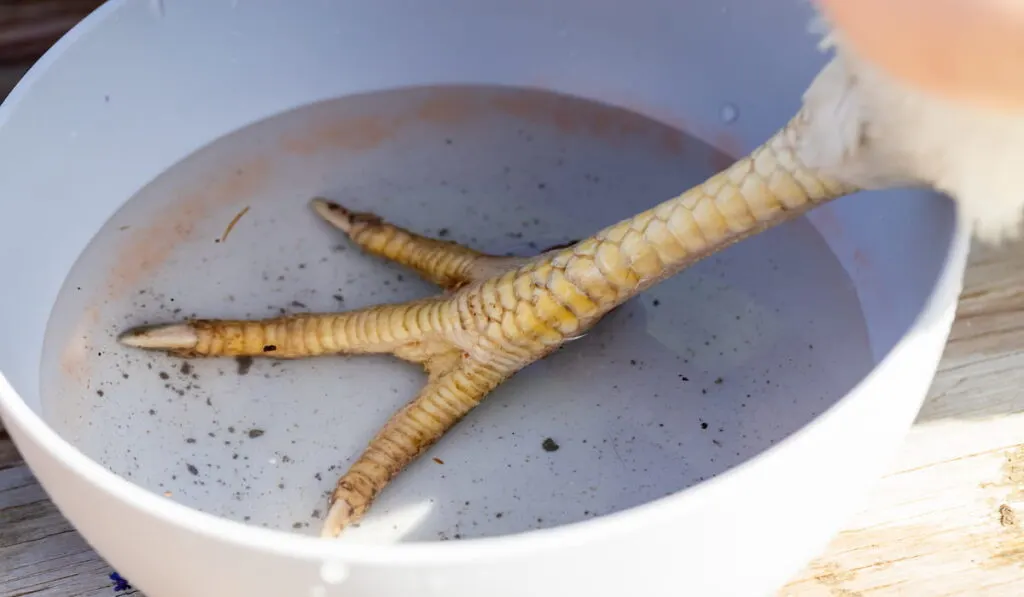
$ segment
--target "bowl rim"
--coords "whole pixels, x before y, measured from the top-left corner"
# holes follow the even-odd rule
[[[0,371],[0,411],[9,423],[37,443],[41,450],[88,483],[131,508],[187,532],[234,544],[240,548],[319,561],[335,561],[349,565],[385,565],[450,564],[532,555],[541,550],[560,549],[624,535],[632,529],[654,524],[667,510],[677,515],[695,506],[697,499],[705,500],[742,483],[759,462],[792,445],[865,390],[906,351],[906,347],[915,336],[942,321],[948,294],[958,294],[966,267],[971,235],[970,225],[956,203],[955,219],[940,271],[919,313],[901,338],[846,394],[813,420],[765,450],[714,477],[674,493],[614,513],[554,527],[497,536],[450,541],[375,544],[351,543],[249,525],[205,512],[160,496],[110,471],[65,440],[30,407]],[[0,128],[11,116],[13,110],[30,87],[44,75],[65,49],[123,6],[129,0],[108,0],[70,29],[33,64],[0,106]]]

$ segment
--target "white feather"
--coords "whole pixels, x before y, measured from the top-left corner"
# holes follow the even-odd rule
[[[1020,236],[1024,207],[1024,118],[986,112],[941,98],[902,83],[861,59],[842,44],[841,36],[819,21],[811,26],[823,34],[822,49],[835,49],[835,55],[817,76],[804,94],[804,108],[807,127],[800,153],[805,162],[847,182],[867,189],[897,186],[928,186],[953,198],[981,240],[994,244]]]

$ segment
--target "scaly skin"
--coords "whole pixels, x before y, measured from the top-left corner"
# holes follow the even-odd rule
[[[313,200],[313,208],[368,252],[402,263],[448,291],[439,297],[342,313],[308,314],[253,321],[204,320],[133,329],[120,336],[123,344],[186,356],[253,356],[297,358],[328,354],[388,353],[423,366],[430,378],[417,397],[394,415],[337,483],[322,530],[324,537],[337,537],[345,527],[360,520],[391,479],[437,441],[508,377],[590,330],[607,312],[653,285],[733,243],[799,215],[820,204],[857,190],[801,167],[794,151],[804,120],[800,115],[747,157],[681,195],[570,246],[527,259],[489,256],[455,244],[426,238],[398,228],[371,214],[357,214],[322,199]]]

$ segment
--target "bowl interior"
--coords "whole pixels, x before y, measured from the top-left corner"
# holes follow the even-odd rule
[[[182,2],[157,15],[139,2],[110,13],[135,27],[108,27],[121,44],[147,38],[146,51],[119,58],[121,73],[99,72],[116,45],[83,38],[10,106],[0,145],[12,150],[20,139],[36,139],[3,184],[19,216],[3,223],[1,263],[14,282],[0,300],[0,322],[12,337],[0,350],[0,370],[53,429],[85,454],[152,492],[220,516],[298,533],[315,534],[326,493],[373,433],[423,382],[420,372],[384,357],[328,358],[297,362],[182,360],[122,349],[113,338],[129,325],[188,317],[262,317],[287,312],[347,309],[427,295],[432,289],[409,273],[360,253],[314,216],[306,204],[316,194],[375,212],[401,225],[490,252],[522,254],[582,236],[673,196],[724,166],[788,118],[817,63],[807,57],[811,38],[776,49],[738,0],[734,12],[690,8],[664,22],[671,2],[617,17],[611,3],[599,3],[577,21],[566,21],[574,1],[503,15],[496,5],[447,2],[461,18],[437,21],[436,13],[411,14],[394,22],[405,51],[347,64],[344,56],[376,46],[355,23],[384,18],[390,3],[306,3],[288,15],[260,7]],[[622,306],[587,336],[501,386],[439,445],[390,485],[350,541],[416,541],[491,536],[565,524],[621,510],[684,489],[751,459],[807,424],[848,392],[912,325],[934,286],[953,236],[952,206],[925,192],[888,192],[853,196],[726,250]],[[748,40],[742,56],[698,57],[701,31],[715,27]],[[308,35],[281,48],[264,40],[330,27],[331,36]],[[417,17],[438,25],[441,49],[414,26]],[[525,34],[539,41],[511,58],[508,39]],[[650,46],[632,48],[638,31],[655,31]],[[766,69],[768,47],[789,70]],[[182,49],[172,35],[188,30],[193,43]],[[227,34],[202,25],[222,18]],[[218,56],[196,70],[193,57]],[[801,12],[788,27],[802,33]]]

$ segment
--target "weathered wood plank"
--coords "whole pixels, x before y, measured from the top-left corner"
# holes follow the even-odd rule
[[[0,64],[11,64],[35,59],[45,51],[79,21],[102,4],[104,0],[4,0],[0,5]]]
[[[779,594],[784,597],[931,597],[950,596],[995,597],[1024,595],[1024,250],[1024,243],[998,250],[976,247],[965,280],[958,316],[930,395],[889,474],[880,480],[863,510],[849,522],[824,553]]]
[[[114,592],[114,584],[108,576],[114,571],[88,545],[61,514],[47,496],[27,467],[23,465],[2,467],[11,461],[10,454],[17,454],[10,439],[0,431],[0,455],[9,455],[0,459],[0,562],[0,597],[28,596],[73,597],[125,595],[141,595],[134,590]]]

